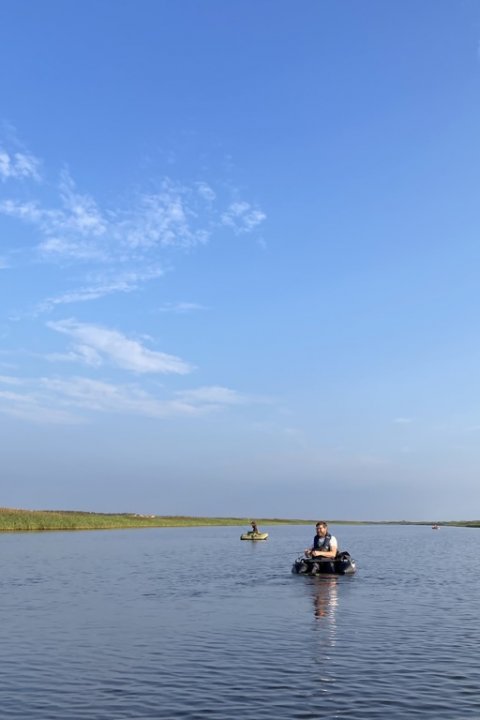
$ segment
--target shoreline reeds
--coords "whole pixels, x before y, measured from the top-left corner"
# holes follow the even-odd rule
[[[248,525],[252,518],[227,517],[177,516],[130,513],[104,513],[68,510],[30,510],[7,508],[0,508],[0,532],[59,531],[152,528],[216,526],[241,526]],[[330,525],[432,525],[432,521],[387,521],[329,520]],[[258,525],[311,525],[316,520],[308,519],[256,518]],[[441,526],[470,527],[480,527],[480,520],[473,521],[448,521],[437,523]]]

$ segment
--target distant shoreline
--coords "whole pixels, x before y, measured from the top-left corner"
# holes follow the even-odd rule
[[[192,527],[213,526],[248,526],[253,518],[224,517],[172,516],[153,515],[133,513],[102,513],[81,511],[31,510],[0,508],[0,532],[55,531],[142,528]],[[355,520],[327,520],[331,525],[434,525],[460,527],[480,527],[480,520],[468,521],[427,521],[387,520],[383,521]],[[298,519],[264,518],[255,517],[257,525],[306,525],[315,523],[316,519]]]

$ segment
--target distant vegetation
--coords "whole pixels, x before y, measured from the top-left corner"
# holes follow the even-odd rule
[[[100,513],[76,511],[54,511],[50,510],[36,511],[17,509],[0,508],[0,531],[40,531],[63,530],[86,530],[161,527],[227,526],[239,526],[248,525],[253,518],[192,517],[188,516],[165,516],[130,513]],[[286,520],[275,518],[255,518],[258,524],[306,524],[314,522],[310,520]]]
[[[76,511],[34,511],[18,509],[0,508],[0,531],[10,532],[39,531],[89,530],[158,527],[232,526],[244,526],[249,524],[253,518],[177,516],[166,516],[129,513],[100,513]],[[403,521],[364,521],[328,520],[333,525],[350,524],[363,525],[368,524],[421,525],[432,525],[432,521],[417,522]],[[262,518],[256,517],[257,525],[313,524],[316,520],[298,519]],[[480,521],[455,521],[439,522],[440,526],[480,527]]]

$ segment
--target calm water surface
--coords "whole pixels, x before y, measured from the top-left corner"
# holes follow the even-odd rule
[[[455,720],[480,717],[480,529],[378,526],[332,526],[342,548],[351,551],[359,569],[354,577],[308,578],[289,573],[294,559],[311,541],[315,529],[305,526],[271,526],[267,543],[239,542],[240,528],[159,529],[97,532],[1,535],[0,618],[0,718],[28,720],[102,720],[174,718],[252,719],[335,718],[358,720],[429,718]]]

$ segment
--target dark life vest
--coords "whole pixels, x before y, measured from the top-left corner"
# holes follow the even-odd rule
[[[324,537],[320,537],[317,535],[314,536],[313,547],[315,550],[330,551],[331,547],[330,546],[331,534],[327,533]]]

